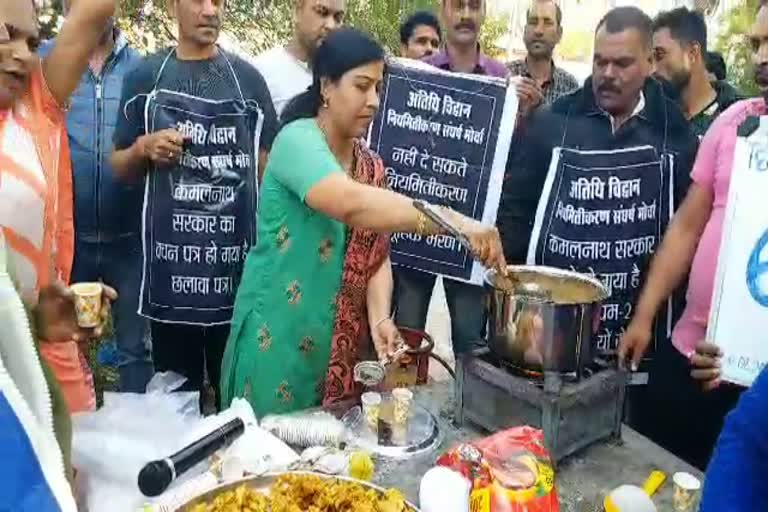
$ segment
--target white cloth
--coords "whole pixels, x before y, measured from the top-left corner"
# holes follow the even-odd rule
[[[276,111],[279,117],[289,101],[310,87],[313,79],[311,70],[308,64],[297,59],[282,46],[278,46],[263,53],[253,59],[252,63],[263,76],[268,86]]]

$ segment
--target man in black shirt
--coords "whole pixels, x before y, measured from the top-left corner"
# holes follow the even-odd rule
[[[515,264],[526,263],[544,264],[593,274],[602,280],[611,296],[603,305],[600,330],[595,337],[598,350],[608,352],[615,351],[626,325],[653,252],[660,241],[671,210],[675,209],[685,196],[698,143],[680,109],[665,93],[658,81],[650,77],[652,69],[652,21],[636,7],[620,7],[608,12],[596,30],[593,72],[583,88],[533,113],[520,128],[512,142],[497,223],[508,262]],[[635,188],[617,189],[622,182]],[[658,332],[666,325],[659,321]]]
[[[148,57],[126,77],[111,161],[117,178],[128,182],[147,181],[144,209],[144,271],[139,311],[152,320],[153,357],[156,371],[174,371],[189,379],[183,390],[202,390],[205,366],[214,389],[218,390],[221,360],[227,339],[234,297],[247,250],[254,241],[257,192],[256,171],[263,172],[266,157],[277,130],[276,114],[265,80],[254,67],[234,55],[225,52],[216,45],[225,5],[224,0],[174,0],[171,7],[178,22],[178,46]]]
[[[651,20],[636,7],[621,7],[610,11],[599,25],[596,32],[593,74],[581,89],[556,101],[550,108],[538,109],[515,134],[511,147],[497,224],[501,233],[508,262],[517,264],[525,262],[536,212],[548,172],[554,148],[561,147],[585,151],[617,150],[648,145],[658,150],[675,154],[675,200],[681,201],[690,182],[689,175],[696,154],[697,142],[679,108],[667,97],[658,81],[649,77],[651,70]]]

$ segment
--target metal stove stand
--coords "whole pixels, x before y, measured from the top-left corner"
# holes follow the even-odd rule
[[[523,425],[543,429],[546,444],[555,464],[598,441],[621,438],[621,430],[626,378],[626,373],[613,369],[603,369],[590,376],[574,382],[565,381],[556,373],[547,373],[539,379],[517,375],[497,360],[486,347],[458,357],[456,371],[456,403],[455,420],[461,427],[466,421],[492,432]]]

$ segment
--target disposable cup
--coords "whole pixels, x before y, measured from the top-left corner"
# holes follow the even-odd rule
[[[685,472],[678,472],[673,475],[674,490],[673,499],[673,508],[675,512],[693,512],[696,508],[700,497],[701,489],[701,482],[694,476]]]
[[[366,392],[361,397],[363,412],[367,422],[370,427],[376,429],[378,424],[382,399],[381,394],[374,392]]]
[[[98,326],[101,321],[100,315],[102,306],[102,285],[99,283],[78,283],[71,286],[71,289],[75,296],[75,304],[78,326],[85,328],[92,328]]]
[[[410,410],[413,399],[413,393],[409,390],[405,388],[397,388],[392,391],[394,406],[394,417],[395,423],[401,424],[406,423],[410,414]]]

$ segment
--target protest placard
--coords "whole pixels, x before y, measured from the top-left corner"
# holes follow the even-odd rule
[[[610,296],[602,305],[600,330],[596,334],[596,347],[601,354],[615,352],[633,312],[642,284],[642,275],[658,245],[671,217],[672,191],[672,172],[668,171],[674,164],[671,156],[661,157],[653,147],[646,146],[609,151],[583,151],[555,148],[535,220],[527,259],[529,264],[553,266],[588,274],[601,280]],[[668,307],[657,318],[656,333],[670,332]]]
[[[749,387],[768,361],[768,345],[763,338],[768,329],[768,210],[765,206],[765,199],[768,188],[768,117],[761,117],[758,130],[746,137],[738,137],[736,145],[729,194],[723,225],[714,292],[708,325],[707,339],[721,348],[724,354],[722,372],[723,380]]]
[[[384,160],[391,190],[434,204],[447,206],[487,224],[495,224],[507,158],[517,111],[517,97],[513,86],[508,87],[506,81],[487,77],[450,73],[413,61],[398,59],[390,63],[383,88],[381,106],[371,130],[370,145]],[[456,239],[447,235],[423,237],[412,234],[395,233],[392,237],[391,255],[393,264],[478,284],[482,282],[483,269]]]
[[[154,93],[147,111],[147,134],[166,128],[174,128],[185,137],[184,151],[175,165],[150,170],[146,180],[143,220],[143,246],[144,260],[139,313],[156,321],[204,326],[229,323],[246,256],[255,239],[256,215],[258,195],[256,173],[258,163],[257,152],[263,116],[256,106],[246,107],[240,101],[211,101],[161,90]]]

